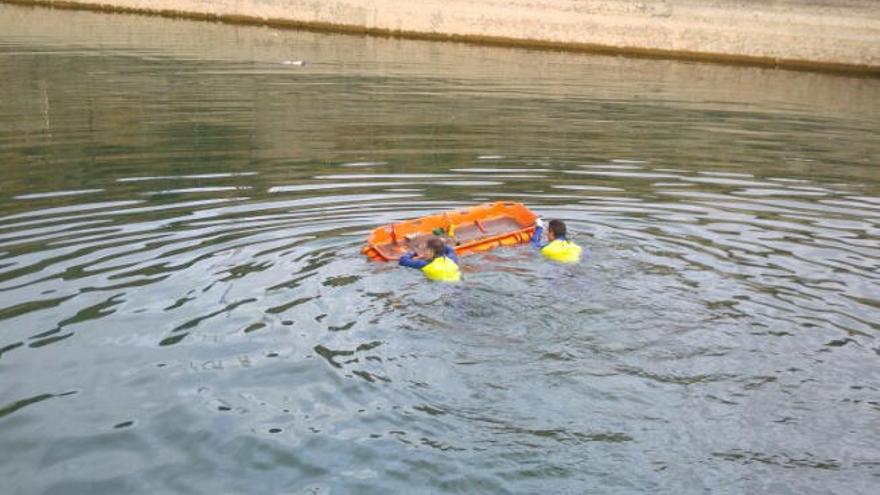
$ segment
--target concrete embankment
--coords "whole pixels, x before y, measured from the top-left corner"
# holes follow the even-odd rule
[[[87,0],[0,0],[0,2],[60,7],[110,10],[339,31],[589,51],[594,52],[746,63],[793,68],[836,70],[880,74],[880,4],[875,0],[660,0],[343,0],[320,2],[312,0]]]

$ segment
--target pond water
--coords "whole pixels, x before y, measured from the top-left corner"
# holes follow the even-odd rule
[[[0,6],[0,475],[7,493],[873,493],[880,480],[880,80],[833,75],[323,34],[152,18]],[[589,254],[578,267],[551,265],[523,246],[463,258],[464,281],[456,286],[426,282],[418,271],[366,261],[359,251],[368,232],[379,225],[485,201],[520,200],[546,218],[562,218]]]

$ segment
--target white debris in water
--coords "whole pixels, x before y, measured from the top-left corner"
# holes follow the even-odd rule
[[[381,161],[364,161],[360,162],[349,162],[340,164],[341,167],[367,167],[387,165],[387,162]]]
[[[291,66],[304,66],[306,65],[306,61],[302,60],[285,60],[281,62],[282,65]]]
[[[622,159],[612,159],[611,161],[612,163],[633,164],[646,164],[650,162],[642,160]]]

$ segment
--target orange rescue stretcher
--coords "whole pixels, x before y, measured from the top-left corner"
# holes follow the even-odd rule
[[[421,252],[428,238],[435,235],[444,239],[448,245],[454,246],[457,254],[461,256],[489,250],[497,247],[528,243],[534,231],[537,215],[521,203],[507,202],[496,202],[483,204],[464,209],[431,215],[416,219],[379,227],[372,231],[362,251],[370,260],[381,261],[395,261],[408,251]]]

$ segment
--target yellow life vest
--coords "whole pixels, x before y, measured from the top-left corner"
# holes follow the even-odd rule
[[[421,269],[427,278],[435,281],[452,282],[456,282],[460,281],[461,276],[458,265],[448,257],[442,256],[434,259],[427,265]]]
[[[582,249],[581,247],[568,240],[557,239],[552,241],[542,248],[541,252],[545,257],[557,262],[568,263],[575,263],[579,261]]]

